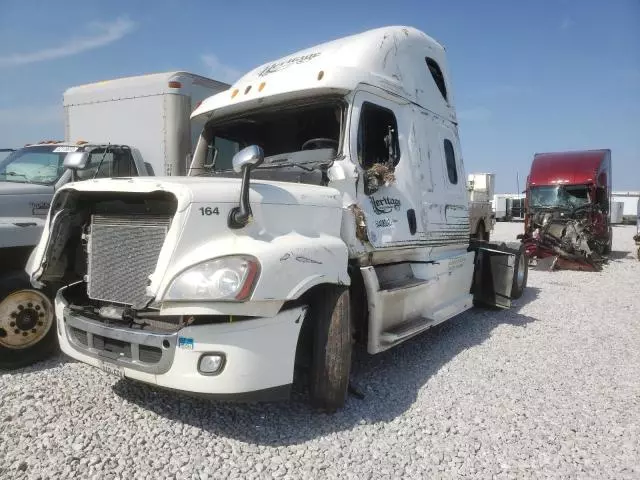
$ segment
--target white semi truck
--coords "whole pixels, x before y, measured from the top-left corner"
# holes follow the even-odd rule
[[[208,98],[191,115],[204,124],[187,177],[89,180],[63,186],[55,195],[40,242],[26,268],[34,285],[63,284],[56,295],[57,333],[62,350],[71,357],[116,375],[163,387],[229,399],[274,399],[288,396],[296,367],[308,371],[310,403],[329,412],[343,407],[348,389],[353,342],[362,342],[371,354],[382,352],[480,303],[508,307],[526,286],[527,264],[521,250],[470,240],[468,193],[445,49],[429,36],[411,27],[385,27],[325,43],[257,67],[238,80],[229,90]],[[73,166],[81,170],[83,162],[79,155]]]
[[[12,151],[0,161],[0,368],[12,368],[28,364],[47,355],[55,345],[55,331],[51,329],[54,315],[49,290],[33,290],[23,270],[29,255],[40,238],[52,198],[55,192],[72,180],[72,172],[63,166],[67,153],[86,153],[85,170],[77,171],[76,181],[90,178],[148,176],[157,173],[172,175],[185,173],[202,124],[190,118],[190,113],[204,99],[230,86],[189,72],[167,72],[117,79],[73,87],[64,92],[65,141],[45,141]]]
[[[493,230],[495,219],[493,218],[491,201],[495,187],[495,174],[491,173],[472,173],[468,175],[467,181],[469,196],[469,221],[471,238],[481,240],[489,241],[491,231]]]

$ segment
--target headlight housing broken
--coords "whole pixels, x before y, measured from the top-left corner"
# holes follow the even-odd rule
[[[260,264],[255,257],[243,255],[235,255],[208,260],[197,264],[184,270],[173,279],[165,295],[163,300],[174,301],[188,301],[201,300],[224,301],[243,301],[249,298],[257,281],[260,271]]]

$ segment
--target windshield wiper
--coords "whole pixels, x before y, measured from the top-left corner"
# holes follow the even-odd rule
[[[105,157],[109,150],[109,144],[105,149],[105,150],[102,156],[98,165],[95,173],[93,177],[94,180],[97,176],[99,172],[105,158]]]
[[[293,166],[300,168],[306,171],[311,172],[315,170],[315,168],[310,168],[298,163],[289,162],[285,163],[284,162],[282,163],[264,164],[258,168],[264,169],[275,168],[284,168],[288,167]]]

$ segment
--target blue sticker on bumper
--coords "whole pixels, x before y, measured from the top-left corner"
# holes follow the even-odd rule
[[[194,341],[192,338],[180,337],[178,339],[178,347],[184,349],[193,350],[194,346]]]

